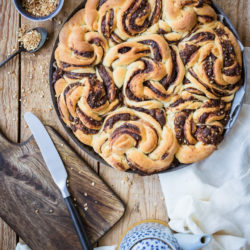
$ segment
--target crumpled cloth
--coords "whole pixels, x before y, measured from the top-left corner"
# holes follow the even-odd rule
[[[213,241],[203,249],[210,249],[214,250],[221,249],[231,250],[246,249],[250,249],[250,105],[244,104],[241,112],[235,124],[229,133],[219,147],[218,150],[205,160],[191,165],[174,172],[159,175],[162,189],[164,194],[168,213],[170,219],[169,226],[176,232],[197,234],[204,233],[213,235]]]

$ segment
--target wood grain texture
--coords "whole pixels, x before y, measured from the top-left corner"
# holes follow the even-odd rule
[[[244,46],[250,46],[250,35],[249,31],[250,23],[250,0],[213,0],[218,6],[222,8],[223,12],[224,11],[231,21],[236,29],[239,35]]]
[[[164,198],[161,189],[159,180],[158,175],[150,176],[145,176],[143,177],[136,174],[128,173],[121,173],[116,170],[106,166],[102,165],[100,167],[100,174],[103,179],[111,185],[114,190],[118,190],[118,194],[121,198],[127,205],[126,209],[126,213],[120,222],[100,241],[100,245],[109,245],[116,244],[123,233],[131,226],[137,222],[147,219],[157,219],[165,221],[168,221],[167,213]]]
[[[22,114],[26,111],[32,111],[42,119],[44,123],[52,126],[61,133],[66,140],[77,150],[81,153],[86,161],[98,172],[98,163],[80,151],[72,141],[65,133],[56,116],[54,110],[50,111],[51,102],[48,81],[48,66],[46,65],[49,61],[51,51],[54,40],[62,24],[61,24],[76,6],[80,4],[81,0],[72,0],[66,1],[62,10],[55,20],[42,23],[33,23],[23,18],[21,20],[22,25],[26,24],[30,27],[41,26],[46,27],[49,31],[49,39],[44,49],[37,53],[34,57],[29,54],[23,54],[21,58],[21,80],[18,85],[23,87],[21,108]],[[111,184],[114,189],[126,202],[128,210],[124,219],[113,228],[100,242],[101,245],[109,245],[116,242],[124,230],[130,225],[142,218],[157,218],[162,219],[166,218],[166,212],[164,204],[161,199],[159,180],[155,177],[140,177],[128,176],[139,185],[130,185],[126,182],[122,184],[126,175],[105,167],[101,167],[100,172],[110,186]],[[19,75],[18,68],[18,58],[5,65],[5,68],[0,69],[0,98],[2,105],[0,105],[1,116],[0,117],[0,127],[8,137],[15,141],[17,140],[18,110],[17,98],[13,98],[16,89],[18,91],[16,83]],[[17,45],[16,40],[16,33],[18,26],[18,15],[14,8],[11,0],[0,0],[0,24],[2,28],[0,31],[0,59],[3,59],[12,48]],[[250,36],[249,32],[250,20],[250,0],[214,0],[225,12],[229,17],[236,28],[245,46],[250,46]],[[6,243],[2,244],[2,242],[8,242],[10,238],[15,240],[15,236],[13,232],[9,234],[10,229],[2,231],[2,228],[7,228],[0,223],[0,250],[10,250],[14,249],[13,243]],[[21,140],[23,141],[29,137],[30,133],[22,118],[20,133]],[[149,196],[136,197],[137,192],[141,194],[144,189],[150,191]],[[142,211],[142,215],[133,211],[138,207],[137,202],[139,202],[139,206]],[[154,204],[147,201],[152,201],[152,196],[156,203],[162,204],[156,209]],[[2,87],[10,82],[15,83],[7,88]],[[16,73],[16,78],[12,75],[8,75],[12,70]],[[40,69],[41,64],[45,64],[44,70]],[[40,97],[43,95],[42,90],[44,93],[44,98]]]
[[[48,249],[81,249],[81,248],[65,203],[59,190],[53,181],[51,176],[47,169],[36,143],[32,137],[25,143],[18,145],[10,144],[0,135],[0,215],[21,237],[33,250]],[[51,128],[47,128],[60,154],[68,172],[69,190],[75,202],[84,222],[87,233],[92,243],[95,242],[109,230],[121,217],[124,213],[125,209],[123,204],[105,183],[99,178],[97,174],[80,159]]]
[[[17,57],[0,69],[0,127],[5,133],[7,137],[16,142],[17,142],[18,138],[18,98],[19,84],[18,80],[19,70],[19,58]],[[19,16],[16,11],[11,1],[0,0],[0,61],[6,58],[8,54],[11,54],[13,49],[18,49],[17,34],[19,24]],[[13,230],[11,230],[9,226],[0,219],[0,250],[11,250],[15,248],[16,244],[16,235]]]

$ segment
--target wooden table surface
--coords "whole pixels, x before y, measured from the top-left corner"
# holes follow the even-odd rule
[[[52,106],[49,88],[48,75],[48,67],[53,44],[63,22],[71,12],[82,0],[66,0],[63,8],[59,15],[54,20],[41,23],[34,23],[20,16],[16,10],[11,0],[0,0],[0,60],[2,60],[8,55],[18,48],[17,35],[18,29],[26,24],[28,28],[39,26],[46,27],[49,33],[49,39],[43,49],[34,55],[24,53],[6,64],[0,71],[0,129],[8,138],[14,142],[21,142],[26,140],[30,135],[30,131],[25,125],[23,115],[26,111],[30,111],[36,114],[44,123],[53,127],[67,140],[115,191],[127,205],[127,210],[123,219],[97,244],[101,245],[108,245],[117,243],[120,236],[129,226],[141,220],[148,219],[156,219],[167,220],[167,213],[159,181],[158,176],[142,177],[131,174],[124,174],[110,168],[103,166],[83,153],[79,151],[75,144],[69,139],[60,123]],[[240,36],[244,46],[250,46],[250,34],[249,30],[250,22],[250,0],[216,0],[215,2],[222,8],[229,17],[236,28]],[[22,240],[0,219],[0,250],[10,250],[15,249],[17,242]]]

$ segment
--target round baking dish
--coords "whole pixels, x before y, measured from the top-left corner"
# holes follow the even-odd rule
[[[239,35],[232,24],[229,19],[226,15],[215,3],[211,4],[217,13],[220,20],[225,25],[232,31],[238,40],[241,48],[243,60],[243,70],[242,74],[243,84],[236,94],[233,102],[229,121],[225,128],[225,136],[230,130],[234,124],[238,116],[242,106],[246,88],[247,80],[247,75],[246,60],[244,52],[244,47],[240,41]],[[111,167],[107,162],[90,147],[80,142],[75,136],[72,132],[70,128],[65,125],[60,116],[55,96],[55,92],[53,84],[53,73],[55,70],[55,62],[54,53],[59,41],[59,36],[57,36],[52,52],[49,69],[49,76],[50,90],[53,104],[59,119],[66,132],[79,147],[93,158],[107,166]],[[190,164],[182,164],[174,161],[171,167],[161,173],[169,172],[178,170],[189,165]],[[71,13],[65,22],[67,22],[76,12],[85,7],[86,0],[85,0]],[[127,172],[133,172],[131,169]]]

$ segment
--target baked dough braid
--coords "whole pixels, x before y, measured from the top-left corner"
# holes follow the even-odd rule
[[[216,99],[220,98],[223,100],[228,102],[233,100],[235,92],[238,90],[241,85],[241,76],[242,60],[240,46],[230,30],[219,22],[216,22],[212,24],[198,27],[196,31],[179,43],[179,49],[181,58],[187,69],[185,90],[192,92],[195,88],[211,99]]]
[[[59,112],[62,119],[80,141],[90,146],[112,166],[122,171],[130,169],[141,174],[154,174],[182,163],[188,164],[199,161],[209,156],[223,139],[226,125],[229,119],[232,104],[235,94],[242,84],[242,57],[240,47],[232,32],[219,21],[210,0],[87,0],[85,8],[79,11],[65,24],[60,33],[58,46],[55,52],[56,68],[53,78]]]
[[[152,110],[134,109],[123,107],[111,113],[105,120],[102,128],[99,134],[94,137],[93,144],[94,149],[111,165],[121,170],[126,170],[130,168],[137,172],[144,174],[150,174],[159,172],[167,168],[172,162],[177,149],[177,141],[171,130],[166,124],[165,114],[162,110],[156,109]]]
[[[98,132],[102,125],[104,115],[106,114],[119,105],[118,92],[111,75],[110,71],[100,64],[97,68],[98,75],[102,80],[98,79],[95,74],[90,74],[83,78],[75,80],[68,79],[67,76],[63,78],[59,78],[56,82],[55,85],[58,107],[61,117],[66,124],[70,127],[78,139],[84,144],[91,145],[93,135]]]

